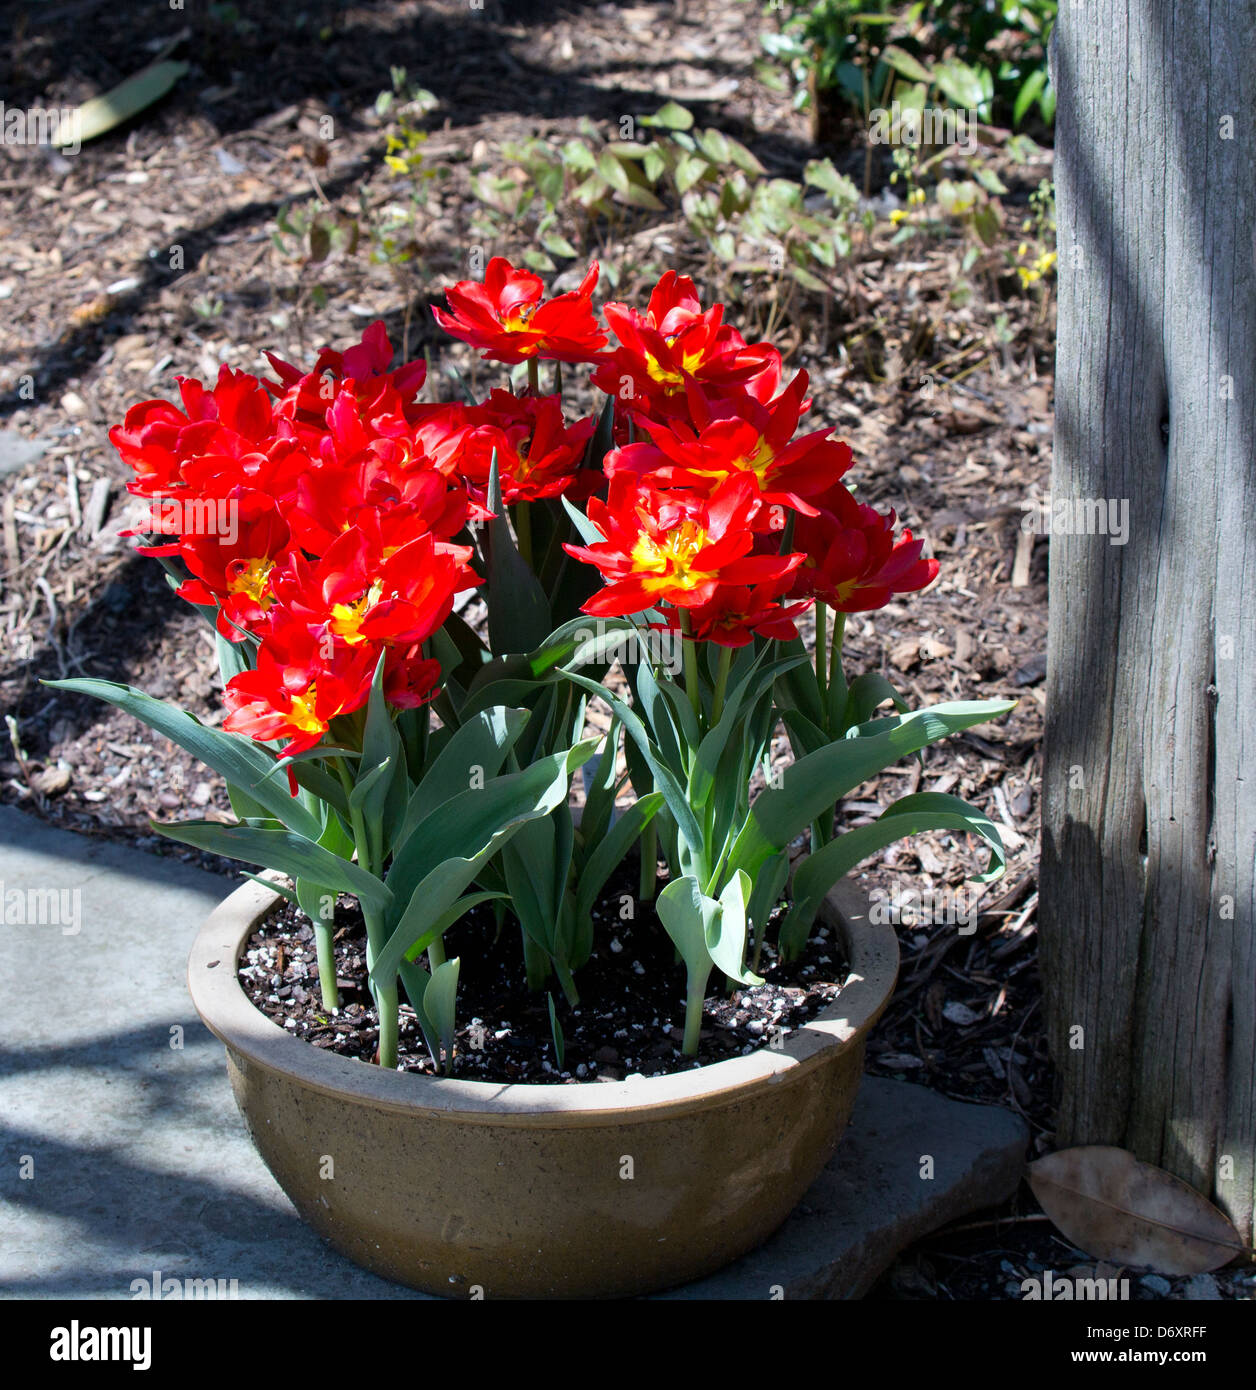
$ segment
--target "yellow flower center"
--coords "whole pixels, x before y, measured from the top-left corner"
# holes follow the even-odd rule
[[[522,304],[501,318],[501,326],[509,332],[517,332],[525,330],[532,315],[538,306],[534,304]]]
[[[680,588],[688,591],[697,587],[709,578],[709,573],[694,570],[692,566],[697,553],[707,544],[707,532],[692,521],[685,521],[675,530],[670,532],[660,541],[644,533],[636,540],[631,553],[635,569],[645,574],[644,584],[653,591]]]
[[[312,683],[304,694],[292,697],[288,719],[290,724],[303,732],[319,732],[325,727],[324,722],[315,714],[316,685]]]
[[[690,470],[698,476],[723,480],[735,472],[751,473],[755,476],[761,489],[765,488],[776,458],[775,452],[766,441],[761,441],[759,447],[753,454],[741,457],[730,462],[713,468],[695,468]]]
[[[647,354],[647,374],[655,381],[669,388],[669,394],[682,390],[684,386],[684,377],[681,369],[666,368],[654,357]],[[703,351],[699,349],[692,352],[682,354],[682,366],[684,374],[694,375],[703,360]],[[675,335],[667,340],[670,346],[675,340]]]
[[[274,561],[266,558],[252,558],[242,565],[228,581],[228,588],[230,593],[244,593],[264,608],[268,608],[272,600],[267,591],[270,573],[274,567]]]
[[[355,645],[365,640],[360,631],[361,625],[366,616],[379,600],[382,594],[382,582],[377,580],[352,604],[339,603],[334,605],[328,626],[331,632],[351,645]]]

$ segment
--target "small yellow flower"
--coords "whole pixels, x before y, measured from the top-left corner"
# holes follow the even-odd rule
[[[893,225],[898,225],[907,219],[908,213],[902,209],[892,209],[888,217]]]

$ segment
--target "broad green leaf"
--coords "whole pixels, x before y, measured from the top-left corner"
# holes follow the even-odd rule
[[[641,124],[652,127],[660,127],[673,131],[686,131],[692,128],[694,121],[692,113],[687,109],[673,101],[669,101],[651,116],[641,118]]]
[[[788,852],[783,851],[767,861],[760,870],[755,880],[747,908],[747,915],[750,925],[757,934],[761,934],[772,912],[783,896],[788,878],[790,866]]]
[[[700,132],[695,136],[699,149],[714,163],[722,166],[731,162],[731,150],[728,140],[719,130],[712,128]]]
[[[461,910],[454,915],[457,903],[467,901],[462,895],[487,862],[518,827],[514,825],[501,832],[475,854],[468,857],[451,857],[436,865],[413,892],[398,922],[379,951],[373,955],[369,973],[372,984],[388,984],[399,971],[405,983],[404,963],[414,960],[436,940],[462,915]],[[503,896],[493,892],[492,897]]]
[[[659,919],[682,957],[692,982],[705,981],[709,976],[712,963],[708,944],[708,923],[713,921],[722,908],[719,902],[704,895],[697,879],[690,875],[671,881],[658,896],[656,908]]]
[[[273,755],[242,736],[203,726],[195,717],[174,705],[159,701],[134,688],[101,680],[80,678],[42,682],[50,687],[92,696],[131,714],[199,759],[297,834],[313,841],[321,833],[321,826],[311,811],[269,777],[276,763]]]
[[[988,882],[1001,876],[1007,867],[999,828],[983,813],[957,797],[940,793],[920,793],[904,797],[886,809],[877,821],[846,831],[803,861],[794,875],[793,902],[779,932],[783,951],[794,956],[802,949],[816,914],[827,892],[862,860],[900,839],[925,830],[957,830],[978,834],[990,848],[990,866],[985,873],[974,876],[977,882]]]
[[[431,810],[396,851],[386,882],[399,903],[409,903],[415,889],[428,873],[446,860],[477,855],[504,832],[537,816],[547,816],[567,797],[570,775],[592,755],[601,738],[591,738],[565,750],[543,757],[519,773],[501,775],[486,782],[482,789],[467,790]]]
[[[253,668],[250,658],[252,648],[249,641],[231,642],[215,631],[215,645],[218,657],[219,670],[224,686],[235,676]]]
[[[385,769],[373,783],[369,792],[362,793],[358,803],[374,847],[374,863],[381,866],[404,815],[409,792],[404,751],[383,691],[385,656],[381,654],[373,679],[366,710],[362,742],[362,750],[356,794],[373,769]]]
[[[326,885],[317,883],[307,878],[298,878],[295,883],[296,899],[302,911],[316,924],[328,924],[334,916],[335,892]]]
[[[478,905],[491,901],[508,901],[507,894],[495,891],[478,891],[458,897],[449,907],[433,919],[424,936],[415,941],[405,953],[406,961],[414,961],[437,939],[447,930]]]
[[[719,911],[713,916],[705,919],[707,946],[712,962],[727,976],[747,985],[763,984],[763,979],[744,966],[746,934],[746,904],[751,892],[749,876],[738,870],[729,880],[719,897]]]
[[[718,722],[701,740],[689,780],[689,788],[694,807],[704,807],[715,784],[716,773],[726,745],[734,730],[778,677],[806,658],[795,658],[774,662],[757,671],[758,663],[770,648],[765,645],[762,651],[733,690],[726,697],[724,709]]]
[[[605,457],[614,447],[614,397],[609,395],[599,415],[594,432],[589,441],[581,467],[601,473]],[[599,531],[563,496],[561,500],[566,513],[577,520],[578,531],[588,545],[604,539]],[[587,532],[579,526],[581,520],[588,528]]]
[[[630,181],[626,189],[617,194],[621,200],[631,206],[655,212],[664,210],[665,205],[653,192],[635,181]]]
[[[554,828],[550,817],[543,817],[519,827],[509,843],[501,850],[501,862],[515,914],[526,934],[552,958],[556,955],[557,904],[553,895]],[[526,844],[521,848],[520,842],[526,839]]]
[[[746,173],[758,177],[766,174],[766,169],[754,154],[747,147],[731,137],[725,136],[730,158],[735,165]]]
[[[890,683],[878,673],[870,672],[859,676],[850,684],[839,726],[834,732],[844,735],[847,730],[869,720],[876,708],[889,699],[900,714],[908,713],[908,705]]]
[[[827,746],[833,741],[828,733],[811,722],[796,709],[783,709],[781,713],[781,717],[786,726],[796,759],[800,758]]]
[[[782,657],[803,659],[783,675],[778,691],[778,702],[783,709],[796,708],[815,726],[823,726],[826,721],[826,715],[814,669],[801,637],[778,644]]]
[[[310,878],[337,891],[355,895],[367,911],[386,913],[393,903],[393,894],[378,878],[305,838],[285,830],[268,830],[209,822],[152,823],[155,829],[171,838],[205,850],[282,872],[294,880]]]
[[[695,153],[683,156],[677,165],[674,176],[677,191],[683,195],[699,184],[712,168],[706,159]]]
[[[487,507],[494,515],[485,530],[490,646],[494,654],[528,651],[543,641],[552,628],[548,601],[535,573],[519,554],[510,531],[502,498],[496,455],[494,450],[488,487]]]
[[[396,848],[405,844],[417,825],[428,815],[452,797],[470,789],[475,781],[486,783],[497,775],[529,718],[528,711],[494,706],[470,717],[455,731],[432,761],[418,786],[411,795],[395,843]]]
[[[902,716],[879,720],[853,728],[847,736],[785,767],[778,786],[769,786],[758,796],[730,857],[730,867],[744,869],[754,878],[762,864],[773,854],[781,851],[817,818],[858,785],[900,759],[954,733],[1001,716],[1014,707],[1015,701],[949,702]]]
[[[615,192],[625,195],[631,186],[628,174],[622,163],[613,153],[604,149],[599,155],[597,161],[597,171]]]
[[[661,792],[682,836],[692,848],[700,852],[703,841],[701,829],[677,775],[666,765],[642,720],[632,708],[607,688],[575,672],[565,671],[564,676],[606,701],[623,724],[627,734],[634,742],[649,767],[657,789]],[[639,670],[643,672],[647,669],[643,663]]]
[[[432,972],[422,999],[422,1009],[445,1054],[445,1066],[447,1072],[452,1064],[456,1022],[456,1004],[458,981],[460,969],[460,958],[455,957],[442,963]]]
[[[1047,72],[1046,68],[1039,68],[1032,71],[1021,86],[1013,106],[1013,126],[1019,126],[1029,108],[1042,92],[1046,84]]]
[[[606,538],[602,533],[567,497],[563,496],[561,501],[565,510],[572,521],[585,545],[590,546],[604,542]]]
[[[932,81],[932,74],[918,59],[897,45],[888,45],[882,50],[881,58],[897,72],[914,82],[922,82],[928,84]]]
[[[600,838],[579,872],[576,894],[576,913],[582,920],[589,916],[606,882],[664,803],[662,793],[652,792],[640,798],[620,816],[607,834]]]
[[[399,972],[407,996],[415,1012],[416,1018],[435,1068],[439,1072],[441,1064],[439,1035],[433,1030],[429,1017],[421,1005],[431,978],[427,971],[416,962],[402,961]]]
[[[622,726],[617,719],[613,719],[607,735],[605,748],[587,762],[581,771],[585,794],[585,802],[580,824],[580,842],[586,846],[599,842],[609,829],[613,815],[615,799],[620,783],[617,774],[617,757]],[[587,857],[587,849],[582,853]]]

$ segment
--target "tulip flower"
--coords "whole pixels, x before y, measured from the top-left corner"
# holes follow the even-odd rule
[[[692,280],[668,270],[655,287],[645,315],[623,304],[609,303],[603,307],[607,321],[621,345],[605,355],[592,380],[634,417],[657,421],[687,418],[687,389],[693,383],[714,390],[738,389],[760,401],[770,400],[779,385],[782,364],[779,352],[768,343],[747,344],[741,334],[724,322],[722,304],[703,312]]]
[[[567,545],[568,554],[596,566],[609,583],[582,606],[582,611],[597,616],[621,616],[639,613],[663,601],[684,609],[709,603],[722,585],[754,585],[781,578],[802,562],[803,556],[753,555],[753,523],[763,504],[751,478],[732,476],[707,498],[698,493],[652,489],[623,471],[611,478],[608,502],[590,499],[587,517],[606,539],[586,547]]]
[[[458,470],[482,501],[487,486],[493,457],[495,453],[504,503],[534,501],[563,494],[571,496],[595,422],[590,418],[566,426],[558,396],[518,398],[506,391],[494,389],[486,405],[467,410],[468,429],[462,438]],[[590,487],[601,481],[595,473],[590,480]]]
[[[790,641],[798,636],[794,619],[811,605],[807,599],[783,606],[779,601],[782,592],[789,587],[790,572],[781,578],[752,586],[722,585],[708,603],[688,610],[689,636],[696,642],[711,642],[722,647],[736,648],[746,646],[755,636],[781,641]]]
[[[426,378],[426,362],[419,360],[390,371],[394,351],[382,320],[375,321],[365,331],[360,343],[342,353],[326,347],[319,352],[314,367],[307,373],[269,352],[265,354],[279,378],[279,383],[265,383],[276,399],[275,414],[317,434],[324,428],[326,414],[337,394],[348,388],[365,417],[390,416],[409,417],[415,413],[415,399]]]
[[[512,364],[539,358],[579,364],[592,360],[608,341],[599,326],[590,300],[599,275],[599,265],[594,261],[577,289],[543,302],[544,287],[539,275],[514,267],[503,257],[494,257],[487,264],[484,281],[462,280],[447,291],[448,311],[433,306],[433,313],[439,325],[452,336],[482,351],[482,358]]]
[[[426,641],[449,616],[456,594],[483,582],[467,565],[473,550],[439,541],[428,532],[392,550],[382,543],[381,529],[356,526],[338,536],[316,562],[294,553],[284,569],[273,574],[272,591],[287,613],[310,626],[332,634],[337,642],[351,646],[383,644],[408,647]]]
[[[290,544],[290,529],[272,500],[263,493],[240,490],[226,502],[234,509],[234,537],[228,538],[217,534],[183,535],[176,550],[192,576],[179,587],[177,595],[193,603],[218,606],[217,631],[228,640],[237,641],[264,622],[274,598],[270,585],[271,574],[285,556]]]
[[[892,508],[886,515],[859,501],[840,483],[818,500],[819,515],[797,519],[793,542],[807,555],[793,582],[792,596],[813,598],[842,613],[869,611],[884,607],[894,595],[921,590],[934,581],[940,569],[937,560],[922,557],[923,543],[906,530],[896,539],[894,533],[896,514]]]
[[[318,745],[334,718],[356,711],[366,703],[380,650],[367,644],[329,643],[305,624],[290,619],[273,627],[259,650],[256,669],[236,674],[224,688],[224,728],[260,742],[285,741],[284,754],[294,756]]]
[[[816,510],[807,500],[829,489],[851,467],[852,455],[848,444],[829,439],[830,429],[821,429],[794,439],[807,385],[807,373],[799,373],[785,391],[767,406],[746,393],[710,398],[694,385],[688,392],[689,411],[699,428],[677,419],[663,424],[644,422],[652,442],[632,444],[608,454],[604,466],[609,476],[626,469],[654,486],[691,488],[709,495],[726,478],[742,472],[754,478],[764,502],[814,516]]]
[[[267,395],[257,378],[222,366],[216,386],[208,391],[195,379],[177,378],[184,410],[166,401],[145,401],[129,409],[123,424],[110,430],[110,438],[122,459],[136,473],[127,490],[142,496],[167,495],[183,485],[182,465],[190,459],[207,455],[234,458],[265,451],[276,439],[278,430]]]

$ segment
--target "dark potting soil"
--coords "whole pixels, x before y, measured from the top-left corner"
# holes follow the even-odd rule
[[[567,1084],[670,1074],[721,1061],[781,1042],[822,1010],[836,996],[847,974],[843,951],[832,930],[820,923],[801,959],[784,964],[766,942],[759,970],[766,983],[724,994],[722,974],[713,969],[697,1059],[682,1055],[686,973],[651,903],[638,902],[635,867],[614,877],[594,911],[596,949],[575,977],[581,1001],[572,1009],[555,980],[550,983],[564,1042],[563,1064],[558,1063],[551,1029],[547,991],[530,992],[525,983],[520,928],[509,916],[499,933],[488,905],[476,908],[445,934],[446,956],[461,958],[453,1076],[482,1081]],[[285,898],[279,898],[247,943],[238,979],[253,1004],[277,1024],[313,1045],[370,1063],[378,1052],[378,1018],[367,988],[364,923],[356,901],[342,897],[335,910],[335,954],[341,1007],[328,1011],[322,1004],[313,928],[307,916]],[[399,1069],[437,1075],[411,1007],[402,1003],[399,1033]]]

